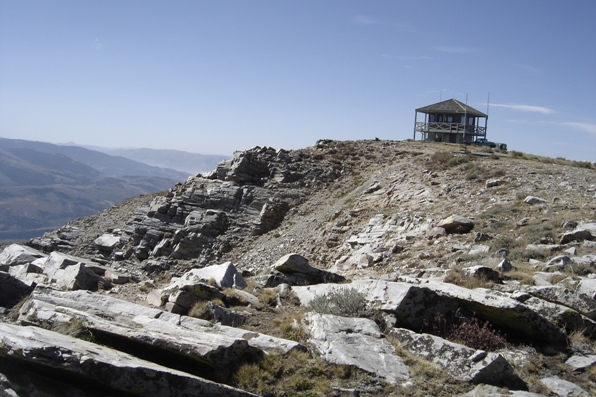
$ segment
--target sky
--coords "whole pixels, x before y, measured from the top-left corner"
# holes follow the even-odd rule
[[[309,147],[322,138],[343,140],[374,139],[404,140],[412,138],[416,109],[453,97],[487,114],[487,139],[508,144],[509,149],[545,156],[596,162],[596,0],[510,0],[488,1],[466,0],[287,0],[218,1],[188,0],[0,0],[0,137],[110,147],[173,149],[205,154],[227,154],[257,146],[291,149]]]

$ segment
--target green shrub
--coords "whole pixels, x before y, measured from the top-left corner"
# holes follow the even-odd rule
[[[327,293],[315,296],[307,306],[307,310],[323,314],[330,314],[348,317],[365,317],[371,314],[368,310],[365,295],[353,288],[337,288],[331,290]]]

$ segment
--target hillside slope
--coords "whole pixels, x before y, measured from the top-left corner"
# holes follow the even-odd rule
[[[218,380],[260,395],[330,395],[453,396],[479,388],[475,395],[552,396],[573,390],[581,396],[596,392],[596,191],[596,169],[583,163],[485,149],[472,153],[457,145],[404,141],[318,141],[314,146],[295,151],[258,147],[239,153],[210,172],[191,178],[161,194],[131,198],[100,213],[70,223],[28,244],[48,254],[59,251],[97,262],[133,281],[97,292],[106,299],[116,297],[145,307],[151,305],[180,316],[179,324],[189,315],[214,322],[213,304],[242,319],[239,329],[302,342],[309,353],[273,355],[240,368]],[[180,287],[198,270],[230,261],[246,281],[246,287],[221,286],[217,275]],[[341,306],[349,295],[341,295],[338,288],[352,289],[350,299],[364,299],[366,306],[350,305],[348,321],[320,315],[322,309],[307,302],[327,290],[326,300]],[[463,344],[470,363],[458,356],[432,357],[435,353],[452,348],[441,337]],[[473,379],[460,374],[490,358],[495,363],[488,372]],[[383,362],[367,366],[367,360],[394,356],[394,372],[383,373]],[[367,346],[373,335],[392,344],[382,352],[366,355],[379,347]],[[277,262],[297,252],[314,270],[304,263]],[[345,357],[338,338],[345,333],[349,347]],[[436,338],[425,351],[431,333]],[[111,312],[104,317],[117,321]],[[461,331],[455,338],[452,329]]]

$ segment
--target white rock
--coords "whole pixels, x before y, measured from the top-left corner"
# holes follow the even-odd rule
[[[502,385],[522,382],[514,374],[514,369],[502,355],[474,349],[466,346],[451,342],[437,336],[423,333],[419,334],[403,328],[393,328],[389,334],[399,340],[401,347],[414,354],[438,365],[444,369],[454,378],[478,384],[482,383],[494,385]]]
[[[3,249],[0,253],[0,270],[4,267],[8,267],[16,265],[20,265],[32,262],[37,259],[47,257],[47,255],[37,250],[30,247],[17,244],[12,244]]]
[[[372,320],[360,318],[351,318],[313,313],[308,313],[305,318],[305,323],[311,335],[310,343],[313,347],[326,361],[335,364],[353,365],[365,371],[382,377],[392,384],[409,380],[409,369],[403,361],[395,352],[395,348],[384,338],[377,325]]]
[[[111,389],[113,394],[124,393],[122,394],[162,397],[203,396],[253,396],[253,394],[153,363],[113,349],[36,327],[25,327],[0,323],[0,355],[5,360],[25,361],[55,371],[62,372],[64,377],[76,375],[89,384],[89,393],[98,384]]]
[[[558,395],[562,397],[588,397],[591,395],[580,387],[572,383],[559,378],[560,377],[553,376],[540,379],[540,382],[544,384],[545,386]]]

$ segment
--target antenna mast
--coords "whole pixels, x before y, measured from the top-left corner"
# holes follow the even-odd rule
[[[487,129],[487,123],[489,112],[490,96],[490,92],[488,92],[487,105],[487,116],[485,120],[485,125],[484,136],[486,139]]]
[[[466,140],[467,120],[467,109],[468,97],[468,93],[466,93],[466,101],[464,111],[463,130],[463,143],[465,148]]]

